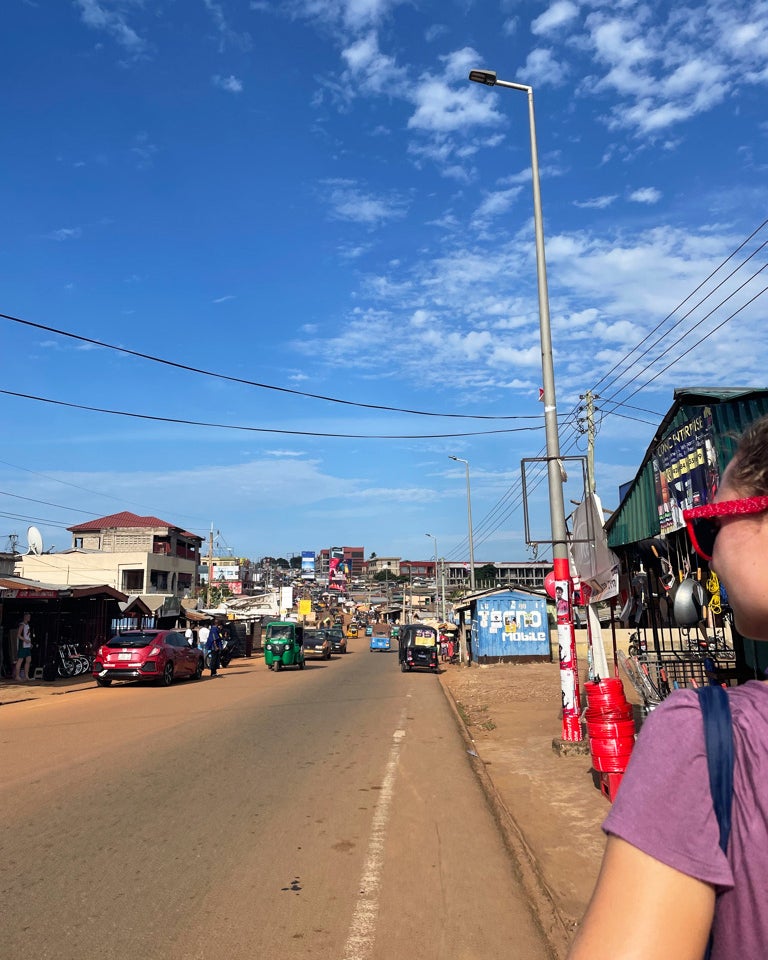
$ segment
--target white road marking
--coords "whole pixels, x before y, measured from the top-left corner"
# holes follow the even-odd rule
[[[375,940],[379,901],[379,891],[384,859],[384,847],[394,790],[394,785],[402,740],[405,736],[405,730],[399,727],[394,733],[379,796],[374,810],[372,828],[367,855],[360,881],[360,892],[342,956],[343,960],[367,960],[372,950]],[[404,714],[399,721],[401,725],[405,718]]]

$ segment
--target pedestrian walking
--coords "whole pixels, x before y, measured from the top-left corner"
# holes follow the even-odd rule
[[[210,628],[206,644],[206,648],[210,653],[210,673],[211,677],[217,677],[223,643],[220,634],[219,628],[215,620]]]
[[[209,637],[209,627],[204,621],[198,629],[198,645],[201,650],[206,651]]]
[[[185,638],[189,646],[195,646],[194,637],[194,633],[192,628],[189,623],[185,631]]]
[[[31,679],[29,675],[30,671],[32,651],[32,638],[30,626],[31,614],[25,611],[17,629],[17,659],[14,667],[13,676],[14,681],[21,681],[23,672],[25,681]]]
[[[722,704],[721,747],[708,749],[701,703],[695,690],[674,691],[646,718],[610,814],[602,827],[608,836],[602,867],[587,913],[569,954],[570,960],[621,960],[625,958],[700,960],[705,954],[715,960],[764,958],[768,941],[768,912],[760,908],[768,882],[768,690],[765,681],[752,680],[727,690]],[[683,515],[694,548],[726,586],[737,632],[756,641],[768,641],[768,421],[765,416],[745,430],[712,503],[685,510]],[[715,789],[720,774],[722,790]]]

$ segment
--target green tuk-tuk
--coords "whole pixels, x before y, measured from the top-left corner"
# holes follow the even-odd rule
[[[303,651],[304,629],[302,625],[291,621],[275,621],[267,624],[264,644],[265,654],[265,663],[270,670],[280,671],[283,666],[297,666],[303,670],[305,666],[304,649]]]

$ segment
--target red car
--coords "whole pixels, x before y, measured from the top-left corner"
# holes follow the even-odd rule
[[[176,677],[187,677],[197,680],[201,678],[204,667],[203,652],[196,646],[190,644],[182,633],[172,630],[147,629],[143,630],[129,630],[115,636],[97,650],[93,666],[93,675],[99,685],[108,686],[115,680],[154,680],[168,687]]]

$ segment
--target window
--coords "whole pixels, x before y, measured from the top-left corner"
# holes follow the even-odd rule
[[[139,593],[143,592],[144,582],[144,573],[142,569],[135,569],[133,570],[123,570],[121,580],[121,588],[124,593]]]
[[[150,573],[150,580],[151,586],[160,591],[167,591],[168,587],[168,571],[152,570]]]

